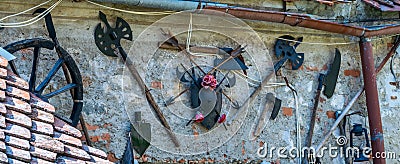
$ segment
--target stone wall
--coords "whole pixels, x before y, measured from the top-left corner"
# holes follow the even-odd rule
[[[107,152],[110,160],[116,160],[122,157],[126,144],[130,121],[126,110],[143,108],[131,105],[122,97],[125,85],[122,80],[124,76],[124,67],[121,59],[104,56],[95,45],[93,35],[94,28],[99,23],[97,11],[102,10],[112,20],[119,16],[128,21],[133,31],[134,41],[150,25],[164,16],[157,16],[135,15],[108,10],[83,2],[63,1],[52,13],[59,41],[62,46],[73,56],[79,67],[83,78],[84,88],[84,103],[83,116],[86,120],[91,140],[95,146]],[[265,45],[256,45],[259,51],[251,56],[254,59],[268,57],[275,63],[277,59],[274,55],[273,47],[277,37],[287,34],[297,37],[304,37],[304,42],[297,48],[297,52],[305,53],[304,65],[298,70],[294,71],[285,67],[283,71],[298,93],[302,143],[304,145],[308,129],[315,91],[318,83],[318,74],[326,72],[328,64],[333,60],[335,48],[339,49],[342,55],[341,69],[334,96],[330,100],[322,96],[318,111],[313,143],[318,144],[335,120],[333,115],[335,111],[342,110],[361,87],[363,82],[358,44],[358,38],[351,37],[285,25],[244,20],[253,29]],[[260,159],[255,152],[261,145],[265,144],[269,146],[290,148],[296,145],[296,127],[295,106],[290,89],[283,87],[278,87],[271,90],[282,100],[282,109],[275,121],[270,121],[259,138],[251,141],[248,138],[249,130],[254,122],[248,121],[226,142],[221,146],[206,153],[191,156],[173,154],[152,146],[147,151],[148,160],[153,161],[168,160],[172,161],[187,160],[207,160],[224,161],[243,160],[247,161]],[[290,11],[314,14],[323,18],[334,19],[345,19],[386,18],[397,17],[398,13],[386,13],[378,12],[359,1],[346,4],[337,4],[332,7],[310,1],[298,1],[289,4]],[[388,93],[394,88],[388,83],[393,80],[387,64],[378,76],[378,86],[383,124],[386,151],[400,153],[399,139],[397,136],[399,132],[397,115],[400,108],[398,101],[391,98],[392,94],[397,94],[399,98],[399,93]],[[20,28],[7,28],[0,31],[0,45],[4,46],[15,41],[35,37],[48,38],[43,20],[31,25]],[[27,1],[16,1],[2,0],[0,4],[0,18],[25,9],[41,2],[37,0]],[[202,45],[232,46],[237,43],[218,35],[193,35],[193,42]],[[368,127],[367,113],[365,103],[365,94],[352,107],[351,112],[360,112],[361,114],[351,116],[348,122],[347,131],[353,123],[361,123]],[[372,42],[374,47],[375,63],[379,63],[390,49],[393,37],[386,37],[374,38]],[[57,108],[57,112],[62,115],[69,115],[71,108],[69,94],[63,94],[58,97],[49,101]],[[238,4],[259,8],[280,9],[279,1],[266,2],[254,0],[244,1],[220,1],[225,3]],[[152,88],[152,94],[164,93],[170,84],[162,81],[163,89],[151,84],[161,82],[156,73],[139,72],[146,77],[145,83]],[[45,51],[40,69],[42,78],[51,67],[50,63],[55,62],[57,58],[53,52]],[[30,62],[32,50],[20,54],[21,59],[18,63],[20,70],[30,70]],[[250,40],[248,33],[229,27],[225,32]],[[50,85],[48,90],[53,90],[60,87],[63,77],[60,72]],[[249,110],[245,120],[256,120],[260,108],[254,107]],[[111,5],[115,7],[131,10],[152,11],[154,10],[117,5]],[[162,51],[155,52],[166,58],[176,55],[174,51]],[[29,13],[6,21],[20,21],[32,17]],[[127,51],[132,48],[133,42],[123,40],[122,45]],[[328,142],[332,145],[336,144],[336,139],[339,135],[337,130]],[[148,58],[145,53],[134,53],[139,61]],[[157,67],[157,59],[148,60],[147,66]],[[325,157],[323,161],[342,161],[342,159]],[[284,163],[295,163],[295,159],[279,159]],[[29,75],[27,71],[23,71],[22,77],[28,79]],[[184,33],[177,37],[184,42],[186,37]],[[278,160],[274,156],[265,160],[271,162]],[[260,96],[254,106],[260,103],[263,96]],[[278,76],[275,82],[283,82],[282,78]],[[396,163],[397,160],[391,159],[387,163]],[[184,129],[189,133],[194,133],[192,129]],[[158,96],[157,101],[162,103],[162,97]],[[161,129],[152,129],[154,134]],[[266,95],[266,89],[261,95]],[[188,25],[182,25],[185,29]],[[247,59],[251,63],[253,59]],[[398,66],[396,72],[400,72]],[[363,23],[367,25],[372,23]]]

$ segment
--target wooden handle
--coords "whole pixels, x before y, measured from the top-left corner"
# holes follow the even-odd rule
[[[133,62],[128,58],[126,58],[125,63],[132,75],[138,83],[141,88],[142,91],[145,95],[148,102],[149,103],[164,127],[167,129],[169,135],[176,147],[179,147],[180,145],[176,137],[164,116],[161,110],[151,94],[149,89],[148,89],[140,75],[137,70],[134,66]]]

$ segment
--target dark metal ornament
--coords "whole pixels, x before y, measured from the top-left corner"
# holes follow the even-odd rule
[[[287,35],[285,35],[278,38],[282,38],[277,40],[274,47],[275,51],[275,54],[277,58],[283,57],[279,62],[274,65],[274,68],[276,71],[280,69],[287,60],[291,61],[292,69],[295,70],[299,69],[302,64],[304,60],[304,53],[297,53],[295,50],[300,43],[303,39],[302,37],[298,38],[296,43],[292,46],[293,42],[287,40],[295,40],[295,38],[291,36]]]
[[[116,57],[118,56],[116,53],[115,49],[121,47],[120,43],[121,39],[126,39],[132,41],[133,38],[131,29],[129,25],[126,21],[119,17],[117,17],[116,23],[114,29],[108,22],[105,14],[100,11],[99,12],[99,16],[100,20],[104,23],[105,27],[102,27],[101,23],[98,24],[95,29],[95,34],[94,36],[96,45],[102,53],[108,56]]]
[[[133,149],[141,156],[145,153],[146,149],[150,146],[151,138],[151,124],[142,122],[141,117],[141,112],[136,112],[135,115],[135,121],[134,126],[131,125],[130,139],[132,144]]]
[[[240,59],[241,55],[238,55],[240,56],[234,58],[234,60],[229,60],[227,61],[219,67],[219,69],[224,70],[242,70],[244,71],[248,69],[248,68],[242,60]],[[222,50],[224,53],[225,51],[224,57],[221,59],[216,58],[214,61],[214,65],[215,67],[229,58],[231,53],[232,53],[234,49],[229,47],[225,47],[221,48],[218,49]],[[246,51],[242,51],[239,53],[243,53]]]
[[[204,119],[201,123],[203,126],[209,130],[213,128],[217,122],[221,112],[222,106],[222,94],[221,89],[219,89],[215,91],[216,93],[216,104],[213,109]]]
[[[179,142],[172,130],[169,124],[160,108],[154,99],[149,89],[133,64],[132,59],[128,58],[126,53],[122,47],[120,43],[121,39],[125,39],[132,40],[132,34],[131,29],[128,23],[118,16],[116,24],[114,29],[109,24],[104,13],[99,12],[99,16],[101,21],[105,24],[105,28],[101,27],[101,23],[98,24],[95,30],[95,35],[94,33],[95,41],[97,46],[105,55],[115,57],[121,57],[126,66],[131,74],[138,84],[146,98],[151,108],[155,113],[161,123],[167,130],[169,137],[176,147],[180,146]]]
[[[335,57],[330,69],[329,70],[324,79],[324,83],[325,87],[323,93],[328,97],[326,98],[331,98],[333,95],[336,85],[339,72],[341,63],[341,54],[339,50],[337,49],[335,49]]]

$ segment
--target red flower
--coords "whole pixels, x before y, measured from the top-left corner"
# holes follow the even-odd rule
[[[195,115],[195,120],[193,121],[198,122],[202,122],[204,119],[204,115],[203,117],[202,113],[199,112],[199,113]]]
[[[207,75],[203,77],[203,80],[201,84],[203,88],[204,86],[206,89],[210,87],[211,90],[215,89],[217,85],[217,81],[214,77],[213,75]]]
[[[225,122],[226,118],[226,114],[223,114],[219,117],[218,122],[218,123],[222,123]]]

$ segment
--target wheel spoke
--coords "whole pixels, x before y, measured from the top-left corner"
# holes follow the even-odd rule
[[[38,60],[40,49],[40,47],[35,47],[34,49],[34,53],[33,60],[32,69],[29,82],[29,91],[32,92],[33,92],[34,89],[36,85],[36,72],[37,68]]]
[[[69,84],[53,92],[46,94],[41,97],[43,97],[48,99],[59,94],[72,89],[78,87],[78,85],[72,83],[70,84]]]
[[[65,61],[61,58],[59,58],[53,67],[50,71],[49,73],[41,84],[35,89],[35,93],[37,93],[41,94],[50,81],[54,76],[60,68],[64,62]]]
[[[11,69],[15,75],[17,75],[19,78],[19,74],[16,68],[14,61],[10,61],[9,64],[11,68]]]

